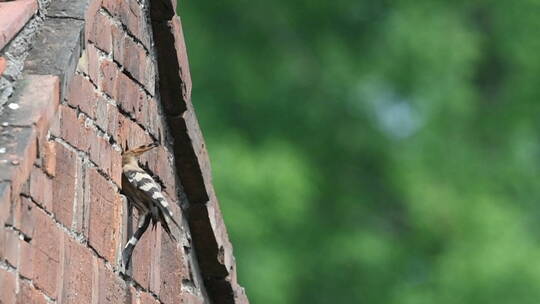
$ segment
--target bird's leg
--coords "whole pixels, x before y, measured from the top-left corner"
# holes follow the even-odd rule
[[[147,212],[139,218],[138,227],[137,229],[124,248],[122,253],[121,272],[125,273],[128,269],[131,258],[132,253],[137,243],[140,239],[148,227],[151,219],[151,215],[150,212]]]

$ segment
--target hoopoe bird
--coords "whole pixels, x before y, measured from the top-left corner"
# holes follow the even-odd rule
[[[138,211],[139,215],[139,220],[137,229],[126,245],[122,253],[122,270],[127,272],[131,258],[132,253],[137,243],[148,227],[151,219],[154,227],[159,222],[172,240],[177,241],[171,232],[169,223],[172,221],[176,226],[180,228],[179,224],[174,219],[169,204],[161,192],[161,188],[151,175],[139,166],[138,157],[142,154],[156,147],[156,144],[149,144],[125,151],[122,155],[122,192]]]

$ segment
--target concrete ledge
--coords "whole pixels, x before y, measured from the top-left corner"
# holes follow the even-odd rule
[[[31,51],[25,63],[24,71],[29,74],[46,75],[54,75],[60,77],[61,89],[61,98],[64,99],[65,95],[68,91],[67,86],[73,76],[79,58],[81,54],[84,22],[76,19],[54,18],[47,18],[38,35]]]

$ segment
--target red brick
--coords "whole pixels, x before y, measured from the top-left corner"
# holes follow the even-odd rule
[[[34,269],[33,254],[33,248],[31,244],[23,240],[19,240],[20,251],[20,255],[18,268],[19,270],[19,274],[23,277],[30,279],[34,276],[33,267]]]
[[[56,151],[55,147],[56,147],[55,143],[51,141],[47,141],[43,143],[42,148],[42,167],[45,172],[50,176],[55,176],[56,168]]]
[[[89,243],[98,253],[112,263],[115,262],[117,248],[121,237],[120,233],[121,225],[121,211],[122,205],[120,197],[115,191],[107,180],[98,173],[96,169],[90,168],[87,173],[87,177],[89,181],[88,196],[90,198],[89,223],[89,231],[88,235]]]
[[[98,87],[102,89],[104,93],[105,93],[111,97],[115,96],[116,85],[117,81],[116,81],[119,72],[118,68],[115,63],[109,60],[103,59],[100,65],[100,74],[98,83]]]
[[[52,211],[53,197],[52,180],[39,168],[34,167],[31,174],[30,179],[30,195],[40,206],[44,207],[47,211]]]
[[[19,287],[19,291],[17,295],[17,299],[16,304],[28,304],[30,303],[35,304],[46,304],[48,303],[44,296],[27,281],[20,280]]]
[[[7,62],[5,58],[1,57],[0,58],[0,76],[2,75],[5,70],[7,66]]]
[[[127,303],[128,293],[128,287],[125,282],[118,276],[105,266],[103,262],[99,261],[99,266],[98,303],[102,304],[106,304]]]
[[[99,58],[100,56],[96,47],[92,44],[87,44],[86,51],[88,63],[88,74],[90,79],[96,84],[98,83],[99,68],[100,64],[100,60]]]
[[[156,100],[148,98],[144,98],[144,99],[140,101],[138,106],[138,110],[135,114],[135,118],[143,125],[144,125],[149,132],[156,138],[163,138],[166,136],[163,133],[163,117]]]
[[[141,292],[140,297],[140,304],[159,304],[159,302],[150,294],[146,292]]]
[[[63,273],[63,285],[60,303],[91,303],[92,296],[93,260],[90,250],[71,238],[64,236],[65,256],[63,263],[64,272]]]
[[[121,23],[126,26],[126,27],[131,34],[137,37],[139,37],[140,32],[139,31],[140,24],[142,20],[143,16],[140,5],[136,2],[124,1],[120,1],[120,2],[116,10],[116,14],[117,14]]]
[[[139,105],[143,102],[146,97],[145,93],[140,89],[138,84],[137,84],[126,75],[123,73],[119,73],[117,79],[116,90],[114,98],[118,103],[121,108],[125,111],[135,116],[139,109]]]
[[[102,7],[107,10],[110,14],[114,16],[118,14],[117,13],[119,9],[120,3],[124,1],[112,0],[103,0]]]
[[[155,68],[156,66],[149,56],[146,55],[142,49],[139,49],[139,52],[141,52],[139,64],[138,68],[139,70],[139,75],[140,75],[138,80],[142,83],[151,96],[155,96],[156,69]]]
[[[89,24],[86,25],[90,27],[89,32],[88,40],[94,43],[97,48],[107,53],[110,53],[112,49],[112,34],[111,29],[113,26],[112,21],[106,16],[98,12],[95,15],[93,20],[91,20]]]
[[[56,177],[53,180],[53,212],[56,219],[67,227],[71,227],[73,218],[73,205],[75,197],[76,163],[79,161],[75,152],[69,150],[61,144],[57,143],[56,147],[57,165],[56,171],[57,171]]]
[[[161,257],[162,237],[168,237],[163,235],[161,227],[156,226],[160,228],[155,229],[155,236],[153,239],[151,260],[150,261],[152,270],[150,276],[150,291],[158,296],[160,294],[161,284],[161,265],[160,267]]]
[[[5,304],[11,304],[15,303],[16,297],[16,274],[7,270],[0,268],[0,303]]]
[[[85,27],[85,37],[91,37],[89,36],[94,35],[96,34],[92,32],[94,28],[94,23],[96,19],[96,16],[101,8],[102,2],[102,0],[90,0],[88,4],[88,6],[85,13],[86,26]]]
[[[118,125],[116,130],[117,138],[117,142],[121,144],[123,150],[126,150],[126,148],[133,148],[145,144],[151,143],[153,141],[140,126],[136,123],[127,118],[122,115],[118,115]]]
[[[135,248],[133,252],[132,259],[132,277],[144,288],[148,290],[149,286],[151,267],[151,262],[152,246],[154,242],[155,234],[155,230],[149,228],[143,235]],[[137,229],[138,217],[138,213],[137,216],[133,216],[133,224],[132,231],[135,231]]]
[[[121,184],[122,166],[122,158],[121,153],[115,150],[114,149],[111,153],[111,165],[110,176],[113,181],[118,186],[122,185]]]
[[[18,263],[19,249],[19,239],[18,235],[15,231],[6,229],[4,233],[5,233],[5,245],[4,256],[7,262],[14,267],[16,267]]]
[[[97,93],[94,89],[94,87],[90,81],[79,74],[75,74],[70,85],[70,89],[68,99],[68,103],[75,107],[78,107],[83,113],[87,114],[90,118],[95,118],[96,106],[95,102],[97,98]]]
[[[127,303],[132,304],[140,304],[139,296],[139,292],[132,286],[130,286],[129,289],[128,298],[129,298]]]
[[[185,101],[191,101],[192,84],[186,47],[180,18],[178,16],[174,16],[172,20],[172,31],[175,38],[175,46],[177,55],[177,59],[180,66],[180,73],[182,81],[182,94]]]
[[[177,243],[172,241],[166,234],[163,234],[161,240],[160,271],[161,286],[159,296],[163,303],[167,304],[180,303],[181,299],[181,283],[183,279],[189,279],[189,273],[185,257],[183,254],[183,250],[178,247]]]
[[[51,120],[51,124],[49,130],[50,134],[54,136],[55,137],[60,137],[60,131],[61,119],[61,115],[60,111],[57,111],[56,118]]]
[[[14,209],[15,225],[22,233],[31,238],[33,237],[35,225],[36,218],[35,213],[37,208],[31,200],[25,197],[21,197],[15,203],[16,205]]]
[[[66,142],[80,150],[84,151],[88,149],[90,140],[89,138],[89,131],[85,124],[84,117],[77,115],[77,111],[66,106],[62,105],[59,110],[61,114],[61,130],[60,135]]]
[[[2,49],[22,28],[37,10],[37,0],[20,0],[10,2],[0,3],[0,49]]]
[[[141,62],[145,62],[149,60],[145,53],[144,49],[139,45],[134,42],[131,38],[126,38],[124,41],[124,55],[119,62],[120,62],[127,71],[136,79],[141,83],[146,86],[145,77],[142,72],[145,71],[140,69],[139,65]]]
[[[35,213],[36,218],[35,227],[35,231],[39,231],[31,241],[32,249],[33,276],[32,277],[34,284],[52,298],[56,298],[57,292],[57,278],[60,256],[59,244],[61,240],[61,232],[51,218],[45,214],[42,210],[37,209]]]
[[[87,235],[88,223],[88,207],[90,203],[88,198],[85,195],[85,188],[87,184],[85,170],[88,166],[81,161],[76,162],[76,169],[77,183],[75,189],[74,211],[73,218],[72,229],[79,234]]]
[[[107,102],[106,100],[102,99],[96,101],[96,125],[107,133],[113,135],[110,131],[110,125],[116,125],[115,118],[116,118],[115,107]]]

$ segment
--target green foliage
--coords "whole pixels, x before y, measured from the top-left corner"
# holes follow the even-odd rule
[[[540,40],[536,31],[540,26],[540,1],[353,1],[277,0],[273,1],[186,1],[179,4],[189,53],[193,83],[193,99],[211,154],[215,185],[235,249],[240,280],[253,303],[472,303],[536,303],[540,297],[540,237],[540,189],[537,185],[540,156],[540,87]]]

